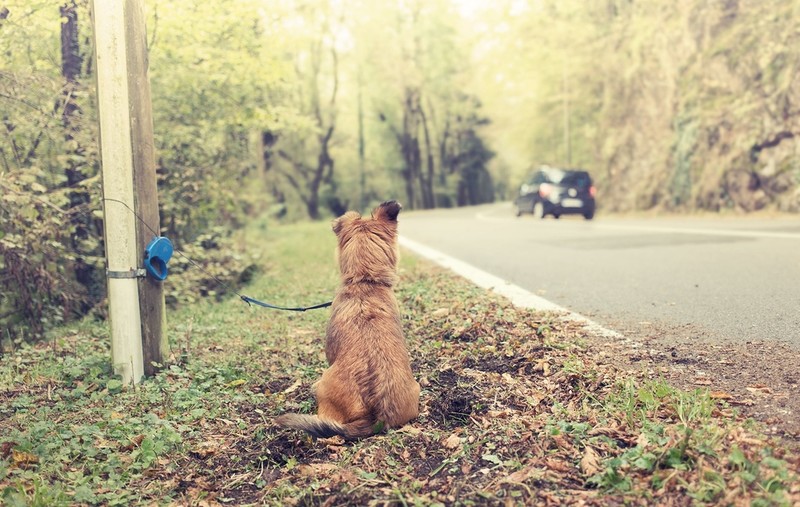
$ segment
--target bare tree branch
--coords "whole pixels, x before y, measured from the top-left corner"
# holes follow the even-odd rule
[[[278,168],[277,170],[289,183],[297,192],[304,204],[308,204],[308,198],[305,193],[303,187],[293,174],[287,171]]]
[[[302,163],[296,160],[287,152],[283,150],[278,150],[278,155],[289,163],[296,171],[302,175],[304,179],[308,179],[309,173],[313,171]]]

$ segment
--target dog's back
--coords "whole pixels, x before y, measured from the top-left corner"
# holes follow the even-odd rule
[[[393,200],[375,208],[372,219],[362,219],[357,213],[348,212],[334,222],[333,229],[338,239],[338,255],[341,273],[341,285],[334,300],[326,335],[326,356],[330,366],[317,384],[316,395],[319,409],[317,416],[290,414],[279,417],[276,422],[284,426],[304,430],[317,437],[341,435],[349,439],[371,435],[387,427],[401,426],[418,415],[420,385],[413,379],[408,351],[404,340],[397,302],[392,289],[396,277],[397,251],[397,216],[401,206]]]

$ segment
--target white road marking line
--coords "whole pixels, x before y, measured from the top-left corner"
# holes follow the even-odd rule
[[[569,310],[532,293],[524,288],[506,281],[498,277],[422,244],[400,235],[399,242],[401,246],[469,280],[482,288],[487,289],[507,298],[517,307],[542,311],[561,313],[564,320],[581,324],[586,330],[601,336],[620,339],[624,337],[620,333],[606,328],[584,316]]]

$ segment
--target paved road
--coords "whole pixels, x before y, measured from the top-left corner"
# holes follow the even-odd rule
[[[666,331],[684,338],[743,341],[762,340],[788,341],[800,349],[800,218],[607,218],[600,214],[592,221],[569,217],[542,220],[529,216],[515,217],[509,202],[470,208],[409,212],[400,216],[401,235],[468,263],[593,320],[606,327],[634,336]]]

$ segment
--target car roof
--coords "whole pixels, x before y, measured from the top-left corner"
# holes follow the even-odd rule
[[[571,168],[568,169],[556,167],[548,166],[542,166],[537,169],[537,171],[542,172],[555,173],[568,174],[572,174],[583,173],[588,174],[588,170]]]

